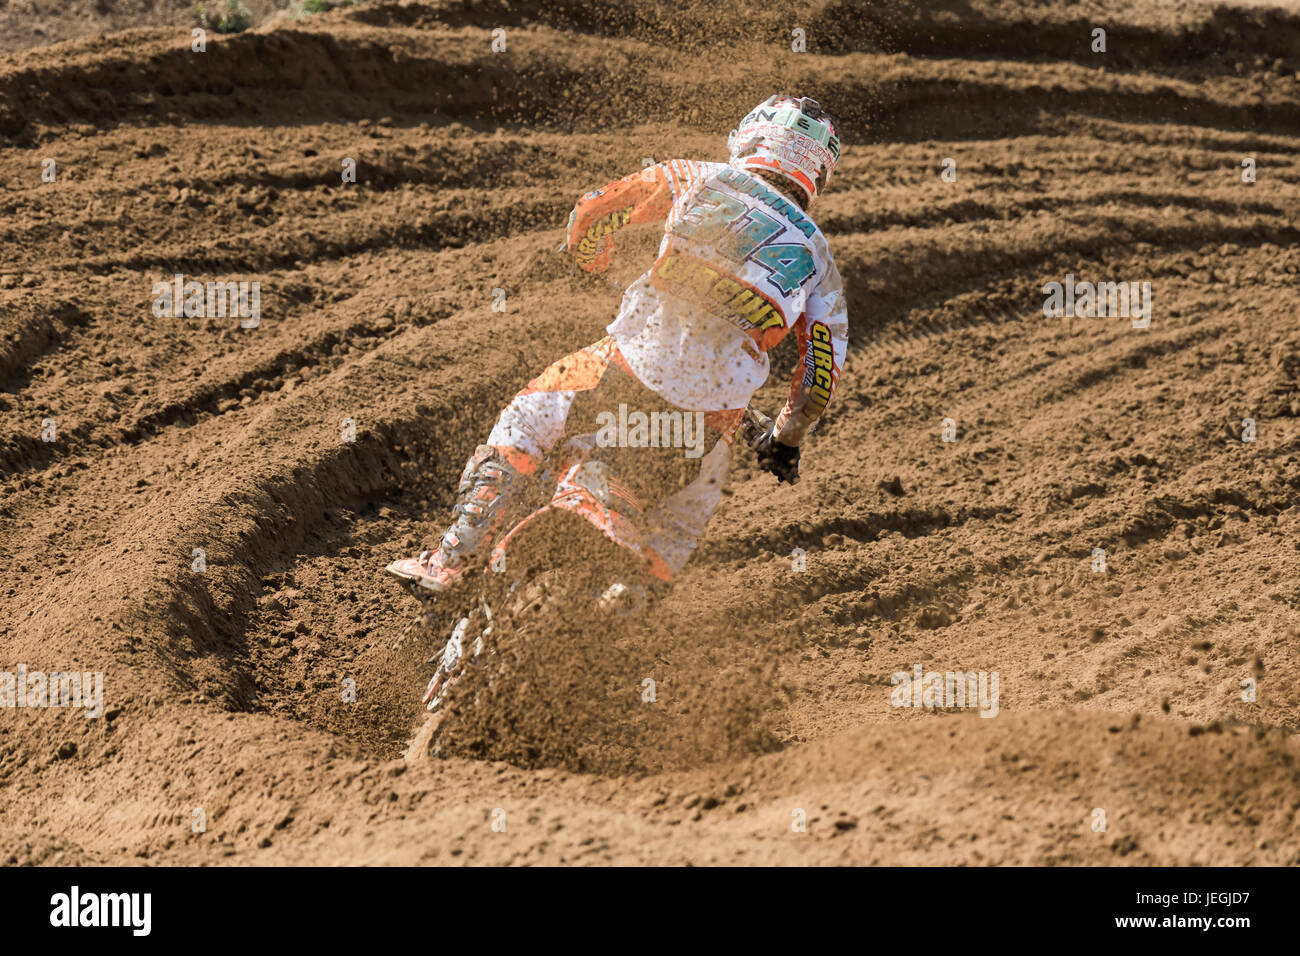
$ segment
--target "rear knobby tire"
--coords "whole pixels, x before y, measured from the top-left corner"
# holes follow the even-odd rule
[[[438,711],[426,715],[424,722],[411,739],[403,758],[405,765],[412,766],[427,762],[432,741],[445,715],[445,711],[441,706]]]

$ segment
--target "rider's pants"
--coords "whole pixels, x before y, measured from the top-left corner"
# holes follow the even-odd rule
[[[535,472],[543,458],[564,439],[578,435],[595,436],[596,444],[603,446],[602,458],[613,461],[616,474],[641,500],[650,535],[648,544],[674,574],[689,560],[722,496],[734,436],[744,409],[699,411],[676,409],[637,379],[609,336],[552,364],[518,393],[501,414],[487,441],[524,473]]]

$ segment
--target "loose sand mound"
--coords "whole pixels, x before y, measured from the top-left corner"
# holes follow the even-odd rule
[[[376,2],[296,21],[276,18],[192,54],[187,20],[167,6],[130,22],[160,26],[10,53],[0,69],[0,670],[103,671],[107,714],[0,709],[0,831],[11,863],[532,862],[1299,863],[1300,599],[1300,16],[1293,10],[1172,4],[857,3],[689,7],[640,0],[624,4]],[[460,468],[507,398],[536,368],[598,336],[617,304],[617,288],[574,274],[553,248],[575,196],[656,158],[719,158],[736,114],[779,88],[802,89],[843,118],[846,150],[835,184],[817,211],[845,278],[855,339],[833,410],[805,453],[805,481],[791,489],[739,462],[713,530],[658,620],[620,636],[579,687],[607,686],[597,722],[573,726],[541,706],[519,706],[528,744],[403,768],[430,646],[404,631],[417,609],[379,570],[437,534]],[[174,276],[260,281],[262,323],[152,316],[153,286]],[[891,707],[891,674],[915,667],[999,673],[999,714]],[[1151,328],[1120,318],[1044,319],[1043,285],[1077,279],[1152,283]],[[614,277],[625,282],[649,262],[653,236],[623,244]],[[0,15],[37,25],[43,6],[10,4]],[[783,400],[784,371],[758,397],[769,411]],[[1092,27],[1108,29],[1108,54],[1090,52]],[[357,160],[358,183],[339,182],[344,157]],[[585,739],[536,747],[538,732]],[[790,52],[793,28],[806,30],[807,53]]]

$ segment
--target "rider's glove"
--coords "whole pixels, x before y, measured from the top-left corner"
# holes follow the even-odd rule
[[[796,446],[788,445],[776,439],[771,427],[757,439],[753,446],[760,466],[777,477],[780,482],[795,483],[799,475],[800,449]]]
[[[571,212],[566,229],[566,237],[559,247],[559,251],[568,251],[580,268],[589,273],[603,273],[611,264],[613,252],[613,235],[604,235],[597,239],[586,236],[574,235],[574,229],[578,211],[576,206]]]

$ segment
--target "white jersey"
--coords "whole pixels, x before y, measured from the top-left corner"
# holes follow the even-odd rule
[[[618,316],[607,328],[630,367],[645,385],[684,410],[742,409],[770,374],[767,351],[793,329],[799,334],[800,364],[782,420],[785,440],[796,443],[827,406],[846,353],[848,326],[841,280],[825,237],[805,212],[760,177],[725,164],[675,160],[651,167],[586,196],[575,212],[570,239],[582,266],[594,270],[608,263],[605,237],[621,226],[666,215],[665,233],[655,264],[625,291]]]

